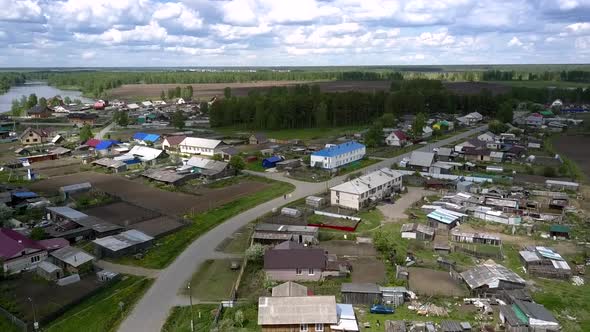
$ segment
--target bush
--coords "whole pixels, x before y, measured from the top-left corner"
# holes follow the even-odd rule
[[[545,166],[543,169],[543,175],[546,177],[554,177],[556,176],[556,172],[555,168],[549,166]]]
[[[262,244],[256,243],[251,246],[246,250],[245,254],[248,261],[259,262],[263,260],[265,248]]]

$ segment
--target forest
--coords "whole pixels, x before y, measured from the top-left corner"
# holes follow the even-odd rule
[[[441,81],[417,79],[406,81],[396,81],[391,84],[391,90],[387,92],[366,93],[358,92],[322,93],[317,85],[299,85],[293,88],[276,87],[263,94],[254,90],[246,97],[235,97],[226,89],[225,98],[215,103],[210,110],[210,119],[212,127],[233,126],[261,129],[320,128],[369,124],[384,114],[390,113],[395,118],[400,118],[403,114],[464,113],[477,111],[484,115],[495,116],[500,104],[507,101],[527,101],[546,103],[558,98],[568,101],[590,102],[590,90],[513,88],[510,93],[495,96],[486,90],[476,95],[460,95],[454,94],[445,89]]]

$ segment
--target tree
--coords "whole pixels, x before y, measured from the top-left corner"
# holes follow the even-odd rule
[[[42,240],[46,237],[46,233],[44,229],[40,227],[36,227],[32,229],[31,234],[31,239],[35,240],[36,241]]]
[[[423,129],[426,125],[426,118],[424,114],[422,113],[418,113],[415,118],[412,125],[412,132],[414,137],[417,138],[422,137]]]
[[[241,328],[243,327],[245,320],[244,314],[242,310],[237,310],[234,316],[234,324],[240,327]]]
[[[396,124],[395,116],[391,113],[386,113],[381,116],[381,121],[384,127],[388,127],[390,128],[395,126]]]
[[[380,122],[376,122],[368,131],[365,135],[365,144],[369,147],[377,147],[383,144],[383,128]]]
[[[232,95],[232,91],[230,87],[225,87],[224,90],[224,95],[225,99],[230,99]]]
[[[47,107],[47,99],[43,97],[42,97],[38,99],[38,105],[44,108]]]
[[[261,244],[259,243],[255,243],[246,250],[245,255],[248,261],[259,262],[263,260],[264,254],[266,248]]]
[[[494,120],[489,123],[489,127],[488,127],[491,132],[495,134],[498,134],[506,132],[508,130],[508,126],[504,123],[501,122],[497,120]]]
[[[129,117],[127,113],[128,112],[120,111],[116,111],[113,116],[113,120],[118,126],[125,127],[129,125]]]
[[[26,104],[26,108],[28,109],[33,107],[37,105],[38,101],[36,94],[32,93],[34,94],[30,94]]]
[[[15,99],[12,101],[11,108],[11,115],[16,116],[22,116],[23,111],[22,107],[20,103],[17,99]]]
[[[543,169],[543,176],[548,177],[555,177],[556,175],[556,171],[554,167],[549,166],[545,166]]]
[[[71,98],[68,96],[66,96],[63,100],[65,105],[71,104],[72,102]]]
[[[206,102],[201,102],[200,105],[200,111],[204,114],[208,114],[209,108],[209,104]]]
[[[498,120],[503,123],[510,123],[513,121],[514,111],[513,102],[509,101],[507,101],[501,104],[500,105],[498,111],[496,115],[497,120]]]
[[[166,94],[164,90],[162,90],[160,95],[160,99],[163,100],[167,99],[166,98]]]
[[[314,114],[316,125],[317,127],[322,128],[326,128],[329,124],[327,107],[326,103],[322,101],[317,106],[315,110]]]
[[[235,155],[237,156],[232,156],[229,162],[229,165],[236,170],[239,171],[243,170],[245,167],[245,163],[243,159],[239,156]]]
[[[86,124],[81,128],[79,134],[80,140],[82,143],[87,141],[88,140],[93,137],[93,134],[90,125]]]
[[[212,158],[212,160],[219,161],[223,161],[223,158],[221,154],[215,154]]]
[[[181,110],[178,110],[174,112],[171,118],[171,122],[174,127],[178,129],[183,129],[185,126],[185,119],[186,121],[184,114]]]
[[[73,102],[74,104],[78,105],[82,104],[82,101],[79,99],[74,99]]]

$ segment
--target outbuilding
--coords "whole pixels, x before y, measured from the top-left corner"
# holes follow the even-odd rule
[[[277,166],[277,163],[282,161],[283,159],[279,156],[273,156],[263,159],[262,164],[263,167],[266,168],[273,168]]]
[[[105,237],[94,240],[95,248],[95,254],[98,258],[107,257],[114,258],[136,253],[151,247],[154,238],[140,231],[133,229],[131,229],[119,234]]]
[[[342,300],[344,303],[356,305],[370,305],[377,304],[382,302],[382,293],[380,288],[377,284],[371,283],[342,283],[341,288]]]

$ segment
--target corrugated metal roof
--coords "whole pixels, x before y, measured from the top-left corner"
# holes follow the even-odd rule
[[[350,152],[365,148],[365,146],[355,141],[350,141],[338,145],[323,149],[319,151],[312,153],[312,156],[329,157],[333,157],[341,155]]]
[[[387,168],[383,168],[379,170],[333,187],[329,190],[356,194],[362,194],[387,183],[397,178],[401,178],[403,176],[400,172]]]
[[[72,220],[76,220],[88,217],[89,216],[85,214],[79,211],[78,211],[66,206],[63,206],[59,207],[47,207],[46,209],[54,213],[62,216],[65,218]]]
[[[380,294],[381,292],[379,285],[372,283],[342,283],[341,286],[341,292],[344,293],[344,292],[351,293],[365,293]]]
[[[413,151],[410,158],[409,164],[415,166],[426,167],[430,167],[432,164],[434,160],[435,154],[431,152],[415,151]]]
[[[116,235],[109,236],[97,239],[92,242],[106,248],[112,251],[118,251],[137,244],[143,243],[154,239],[152,237],[135,229],[131,229]]]
[[[219,140],[201,138],[191,137],[187,137],[179,144],[182,146],[200,147],[203,148],[214,149],[219,146],[222,142]]]
[[[72,246],[68,246],[57,250],[50,253],[51,256],[59,260],[64,262],[70,266],[77,267],[91,261],[95,259],[95,257],[89,254],[83,250]]]
[[[433,211],[427,215],[428,218],[433,219],[439,222],[446,224],[450,224],[460,219],[460,217],[444,212],[440,210],[437,210]]]
[[[338,321],[336,306],[336,301],[334,296],[306,296],[304,297],[260,297],[258,308],[258,325],[283,325],[306,324],[336,324]]]
[[[18,192],[13,192],[10,194],[14,197],[25,199],[30,198],[34,198],[38,196],[36,193],[28,191],[22,191]]]
[[[462,277],[472,290],[485,285],[489,286],[491,288],[497,288],[499,281],[501,280],[513,283],[525,285],[525,280],[514,272],[499,264],[484,264],[473,268],[461,273]]]
[[[65,193],[69,192],[73,192],[81,190],[91,189],[92,187],[92,185],[88,182],[83,182],[85,183],[81,183],[64,186],[60,188],[60,191]]]

